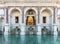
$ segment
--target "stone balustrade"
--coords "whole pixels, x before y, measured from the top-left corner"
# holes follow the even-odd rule
[[[31,3],[37,2],[42,3],[60,3],[60,0],[0,0],[0,2],[14,2],[21,3],[19,2],[23,3],[21,2],[25,3],[24,2],[28,3],[32,2]]]

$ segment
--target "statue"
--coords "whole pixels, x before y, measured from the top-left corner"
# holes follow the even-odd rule
[[[44,28],[42,28],[42,33],[45,34],[49,31],[47,29],[44,25]]]
[[[19,29],[17,25],[15,29],[16,29],[16,34],[20,34],[21,31],[20,28]]]

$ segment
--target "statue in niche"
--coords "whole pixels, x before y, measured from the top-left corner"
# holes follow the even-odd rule
[[[28,25],[33,25],[34,21],[33,17],[31,16],[29,16],[28,19]]]
[[[28,29],[29,32],[32,31],[30,32],[34,32],[34,29],[31,25]]]
[[[28,12],[29,15],[33,15],[35,12],[36,11],[30,10]]]
[[[44,28],[42,28],[42,33],[46,34],[48,31],[48,30],[44,25]]]
[[[16,30],[16,34],[20,34],[21,31],[20,28],[19,29],[17,25],[15,29]]]
[[[33,11],[30,11],[29,14],[32,15],[33,15]]]

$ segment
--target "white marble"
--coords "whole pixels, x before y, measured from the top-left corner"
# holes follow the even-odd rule
[[[22,24],[21,29],[20,35],[25,35],[25,26],[23,25]]]
[[[8,35],[9,33],[8,34],[9,26],[7,23],[5,26],[5,30],[4,35]]]
[[[41,35],[41,28],[42,27],[38,26],[38,30],[37,35]]]
[[[54,26],[54,35],[58,35],[57,28],[57,26]]]

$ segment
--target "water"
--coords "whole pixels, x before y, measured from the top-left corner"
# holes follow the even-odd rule
[[[0,35],[0,44],[60,44],[60,36],[47,35],[38,36],[36,35],[24,35],[26,36],[22,35],[11,35],[7,36],[6,34],[6,36],[2,35]]]

